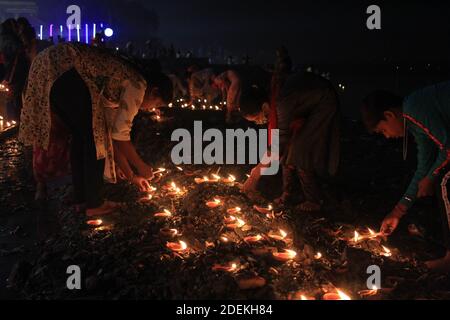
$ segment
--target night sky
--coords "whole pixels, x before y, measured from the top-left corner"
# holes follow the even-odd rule
[[[389,57],[399,60],[447,60],[450,55],[450,5],[448,1],[333,1],[329,0],[301,1],[272,0],[260,1],[248,0],[210,1],[200,0],[184,1],[154,0],[150,1],[136,0],[143,7],[130,4],[134,0],[90,0],[70,1],[40,0],[41,14],[46,20],[55,16],[55,9],[59,12],[69,3],[79,3],[82,7],[84,16],[93,19],[107,17],[113,24],[120,25],[117,35],[122,39],[128,39],[132,33],[139,41],[143,41],[150,36],[158,36],[167,44],[171,43],[186,50],[211,47],[227,49],[237,55],[249,54],[257,60],[266,61],[273,58],[274,49],[282,43],[288,47],[294,60],[303,62],[350,63],[361,61],[371,61]],[[382,30],[370,31],[366,29],[366,7],[371,4],[379,4],[382,10]],[[141,27],[132,29],[139,22]],[[145,23],[149,27],[142,27]]]

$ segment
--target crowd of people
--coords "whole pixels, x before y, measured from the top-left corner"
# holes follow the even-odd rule
[[[74,201],[78,210],[89,216],[99,216],[114,212],[121,204],[103,200],[101,191],[105,179],[113,183],[124,178],[144,191],[149,189],[148,181],[153,177],[152,168],[141,159],[130,139],[133,120],[140,110],[153,110],[167,105],[173,100],[174,92],[189,99],[226,100],[226,122],[232,122],[241,117],[258,124],[268,123],[268,129],[280,129],[280,158],[282,166],[283,194],[273,202],[278,206],[297,206],[299,212],[319,212],[323,206],[319,177],[334,175],[338,171],[340,155],[340,116],[338,95],[332,83],[326,78],[313,73],[292,71],[292,62],[285,47],[278,48],[275,65],[267,81],[230,67],[217,68],[210,66],[204,68],[194,65],[187,69],[185,79],[173,73],[165,76],[159,68],[150,67],[101,47],[72,42],[56,44],[38,53],[33,29],[23,19],[4,21],[1,32],[1,49],[5,74],[4,79],[14,91],[15,111],[21,110],[19,140],[34,148],[35,175],[38,183],[37,198],[45,197],[45,179],[69,169],[65,167],[70,162],[74,192]],[[450,82],[433,85],[413,93],[404,98],[387,91],[376,91],[368,95],[362,103],[362,117],[369,131],[382,134],[387,138],[403,138],[406,146],[408,135],[413,136],[418,146],[418,167],[409,187],[400,201],[381,223],[381,232],[387,236],[391,234],[417,198],[427,197],[435,193],[440,195],[442,218],[447,250],[445,257],[426,263],[430,268],[447,272],[450,268],[450,201],[448,197],[447,186],[450,175]],[[251,197],[257,193],[263,164],[258,164],[241,190]]]

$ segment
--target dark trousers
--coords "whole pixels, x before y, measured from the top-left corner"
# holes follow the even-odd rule
[[[92,125],[92,106],[90,93],[85,83],[74,68],[61,76],[53,85],[50,97],[52,111],[59,117],[67,128],[71,135],[71,160],[72,178],[76,203],[86,203],[87,208],[96,208],[102,204],[102,199],[101,195],[103,184],[104,160],[97,160]]]
[[[298,178],[303,196],[303,200],[315,203],[320,203],[321,199],[321,191],[317,183],[317,180],[315,174],[294,167],[289,165],[282,165],[283,177],[283,191],[289,194],[293,195],[296,191],[296,179]]]
[[[437,185],[438,190],[437,194],[440,208],[442,225],[443,229],[443,236],[444,246],[446,246],[447,250],[450,250],[450,170],[447,169],[447,173],[441,178],[439,185]]]

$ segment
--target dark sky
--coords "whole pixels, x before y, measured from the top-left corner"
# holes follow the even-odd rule
[[[86,12],[102,16],[107,6],[122,7],[113,14],[115,21],[126,22],[127,27],[147,18],[152,27],[142,32],[142,40],[152,33],[162,38],[165,43],[172,43],[185,49],[205,48],[210,46],[226,48],[237,54],[247,54],[264,59],[272,58],[275,48],[280,44],[285,44],[289,49],[294,59],[309,62],[351,62],[388,56],[400,59],[426,60],[431,59],[447,60],[450,55],[450,1],[412,1],[393,0],[389,1],[310,0],[306,1],[275,0],[227,0],[218,1],[192,0],[185,1],[163,0],[137,0],[143,7],[130,6],[130,0],[71,0],[70,4],[83,3]],[[366,9],[369,4],[379,4],[382,10],[382,31],[370,31],[366,29]],[[37,0],[47,13],[55,10],[56,3],[61,7],[66,0]],[[142,7],[149,9],[148,14]]]

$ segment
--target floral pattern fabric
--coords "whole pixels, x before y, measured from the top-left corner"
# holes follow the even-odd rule
[[[50,95],[53,84],[62,74],[72,69],[77,71],[86,84],[91,94],[93,132],[97,155],[97,159],[105,159],[105,177],[112,182],[116,182],[116,177],[112,139],[112,133],[115,119],[107,116],[108,109],[126,108],[127,104],[120,100],[124,96],[130,96],[129,91],[136,92],[132,102],[140,107],[142,103],[147,84],[139,72],[129,65],[123,60],[104,50],[77,43],[63,43],[48,48],[40,53],[34,60],[30,69],[27,86],[24,95],[19,135],[19,140],[25,144],[48,150],[51,126]]]

